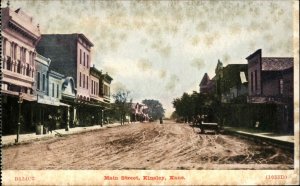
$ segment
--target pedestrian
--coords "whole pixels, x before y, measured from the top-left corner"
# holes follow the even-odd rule
[[[163,124],[163,120],[161,116],[160,119],[160,124]]]

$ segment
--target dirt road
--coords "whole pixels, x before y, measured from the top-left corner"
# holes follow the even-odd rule
[[[264,169],[288,169],[293,168],[293,155],[271,146],[264,146],[257,144],[231,136],[224,135],[204,134],[199,134],[189,126],[185,124],[166,123],[162,125],[154,123],[140,123],[138,124],[131,124],[107,129],[60,137],[43,141],[39,141],[29,144],[4,148],[2,152],[4,169],[157,169]]]

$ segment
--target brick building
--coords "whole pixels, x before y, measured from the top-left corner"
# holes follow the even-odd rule
[[[33,130],[34,128],[32,120],[33,119],[32,106],[32,102],[37,100],[36,99],[34,87],[35,67],[35,60],[36,52],[35,47],[40,38],[40,32],[37,24],[33,23],[33,18],[23,12],[20,8],[16,10],[15,11],[8,7],[1,9],[1,20],[2,48],[1,57],[3,62],[1,67],[2,72],[1,91],[3,112],[2,116],[3,120],[3,134],[15,133],[18,123],[18,118],[20,118],[21,127],[21,131]],[[18,108],[21,107],[21,113],[19,114]],[[17,113],[19,117],[15,117]]]
[[[83,125],[87,125],[91,124],[92,116],[88,117],[85,116],[89,116],[89,108],[91,84],[90,72],[90,68],[92,64],[91,59],[91,48],[93,47],[93,43],[83,34],[74,33],[76,34],[48,34],[42,35],[40,40],[37,46],[37,51],[43,55],[44,55],[52,59],[49,69],[64,75],[67,77],[72,77],[72,81],[74,81],[76,92],[76,97],[75,99],[76,105],[74,105],[72,112],[77,114],[77,118],[74,119],[76,124]]]

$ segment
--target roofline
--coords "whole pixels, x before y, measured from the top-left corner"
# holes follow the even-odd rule
[[[71,34],[41,34],[41,36],[57,36],[55,35],[60,36],[69,36],[73,35],[79,37],[80,37],[84,40],[92,47],[95,45],[83,34],[81,33],[73,33]]]
[[[92,48],[94,45],[84,34],[80,33],[79,34],[77,33],[78,36],[83,38]]]
[[[257,50],[253,53],[247,57],[245,58],[248,60],[249,60],[255,56],[255,55],[260,54],[260,57],[262,53],[262,49],[259,49]]]
[[[60,78],[64,78],[64,75],[52,70],[49,70],[48,73],[55,76]]]

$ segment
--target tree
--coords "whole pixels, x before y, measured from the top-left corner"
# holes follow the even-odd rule
[[[158,100],[148,99],[150,100],[146,99],[141,102],[146,105],[148,108],[148,116],[154,120],[156,120],[160,118],[164,117],[165,110],[164,110],[162,105]]]
[[[119,112],[121,125],[125,124],[124,123],[126,114],[129,114],[131,111],[131,102],[132,102],[131,98],[128,104],[129,96],[130,91],[126,90],[118,90],[118,92],[117,93],[112,95],[112,96],[115,100],[115,106],[118,112]]]

